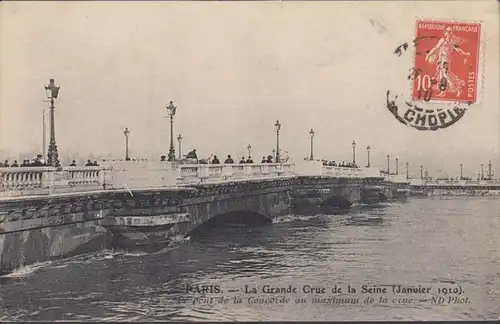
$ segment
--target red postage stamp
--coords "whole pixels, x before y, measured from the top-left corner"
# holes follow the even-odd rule
[[[412,100],[439,101],[449,101],[474,103],[477,99],[480,37],[481,25],[477,23],[469,23],[422,20],[417,22],[416,28],[414,74],[412,90]]]

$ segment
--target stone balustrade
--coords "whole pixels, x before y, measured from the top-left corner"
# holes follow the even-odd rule
[[[285,175],[291,175],[295,174],[293,164],[225,164],[221,165],[205,164],[189,164],[185,165],[179,165],[179,173],[177,184],[181,185],[234,180],[269,178]]]
[[[323,166],[323,170],[322,174],[325,175],[334,177],[339,178],[359,178],[363,177],[363,170],[360,168],[334,167],[336,166]]]
[[[42,188],[43,184],[43,174],[51,169],[47,167],[32,167],[26,168],[22,168],[0,168],[0,192],[13,191],[24,191],[30,189],[35,189]]]
[[[411,184],[415,186],[500,186],[500,179],[484,180],[434,180],[416,179],[412,179]]]
[[[100,164],[109,170],[105,172],[104,181],[106,190],[119,189],[142,189],[164,187],[172,187],[177,185],[176,174],[178,167],[177,162],[161,161],[115,161],[111,162],[104,162]]]
[[[0,168],[0,197],[8,197],[57,194],[62,193],[95,191],[104,190],[163,188],[205,183],[215,183],[225,181],[229,181],[271,178],[285,176],[316,176],[340,178],[378,178],[385,181],[407,183],[406,176],[382,175],[379,168],[353,168],[329,166],[323,165],[321,161],[311,161],[307,160],[294,164],[287,163],[283,164],[268,163],[260,164],[180,164],[176,162],[162,161],[113,161],[103,162],[100,166],[55,168],[49,167],[32,167]],[[483,183],[490,184],[491,180]],[[495,183],[500,183],[497,179]]]
[[[379,168],[354,168],[333,166],[323,165],[322,161],[309,160],[305,160],[299,162],[296,166],[296,172],[298,175],[311,176],[323,176],[339,178],[378,178],[383,179],[383,175],[381,175]]]
[[[104,172],[108,169],[103,167],[95,166],[91,166],[89,167],[69,167],[63,168],[63,170],[67,176],[68,184],[69,187],[94,187],[99,190],[104,182]]]
[[[22,167],[0,168],[0,197],[10,197],[30,195],[45,195],[53,193],[68,192],[74,192],[103,189],[105,168],[93,166],[91,167],[66,167],[62,168],[44,167]]]
[[[294,168],[292,164],[227,164],[223,165],[191,164],[179,164],[175,162],[161,161],[115,161],[105,162],[100,166],[54,168],[50,167],[30,167],[0,168],[0,197],[10,197],[58,194],[62,193],[125,189],[129,190],[180,186],[192,184],[216,182],[231,180],[256,179],[269,178],[294,174]]]
[[[394,175],[396,174],[389,175],[385,174],[385,180],[389,182],[401,184],[409,184],[411,180],[407,179],[406,175],[399,175],[401,174]]]

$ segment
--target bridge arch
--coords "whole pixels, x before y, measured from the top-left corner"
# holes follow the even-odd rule
[[[324,201],[321,205],[321,207],[326,209],[330,208],[347,209],[351,207],[352,203],[346,198],[342,196],[332,196]]]
[[[249,227],[254,227],[261,226],[272,223],[272,219],[260,213],[254,211],[246,210],[232,210],[226,212],[215,215],[211,217],[197,226],[190,229],[184,236],[187,237],[198,234],[206,230],[211,228],[218,227],[226,225],[241,225]]]
[[[380,192],[381,193],[378,193],[379,202],[383,202],[388,200],[388,198],[385,194]]]

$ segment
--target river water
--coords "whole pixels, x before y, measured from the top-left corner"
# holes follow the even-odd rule
[[[169,321],[198,320],[455,320],[497,320],[500,316],[500,204],[498,199],[454,197],[450,198],[413,198],[405,202],[389,203],[374,207],[358,206],[338,215],[294,216],[283,217],[272,224],[257,228],[229,225],[206,228],[195,236],[153,254],[106,251],[26,267],[0,279],[0,321],[39,320],[165,320]],[[391,285],[416,286],[430,287],[431,293],[393,294]],[[297,293],[263,294],[264,284],[273,287],[296,287]],[[224,293],[187,291],[197,286],[218,286]],[[306,294],[303,290],[304,285],[325,289],[327,293]],[[387,286],[388,292],[363,293],[362,285],[380,289]],[[288,298],[285,303],[255,303],[273,297],[276,302]],[[258,290],[257,294],[245,293],[245,286]],[[453,291],[454,295],[445,294],[444,287]],[[335,285],[344,291],[332,292]],[[357,292],[347,292],[348,285]],[[223,301],[209,297],[224,297]]]

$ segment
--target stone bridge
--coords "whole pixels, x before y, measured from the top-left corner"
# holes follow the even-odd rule
[[[0,273],[9,272],[21,266],[50,259],[66,257],[105,248],[126,248],[157,249],[169,243],[175,236],[188,236],[203,224],[222,221],[244,223],[249,225],[270,222],[277,217],[289,214],[328,212],[347,208],[360,202],[375,203],[394,196],[398,180],[383,176],[377,168],[359,169],[324,166],[318,161],[305,161],[299,164],[239,164],[217,165],[180,164],[169,162],[125,161],[111,163],[97,167],[78,167],[54,168],[48,167],[0,168]]]

